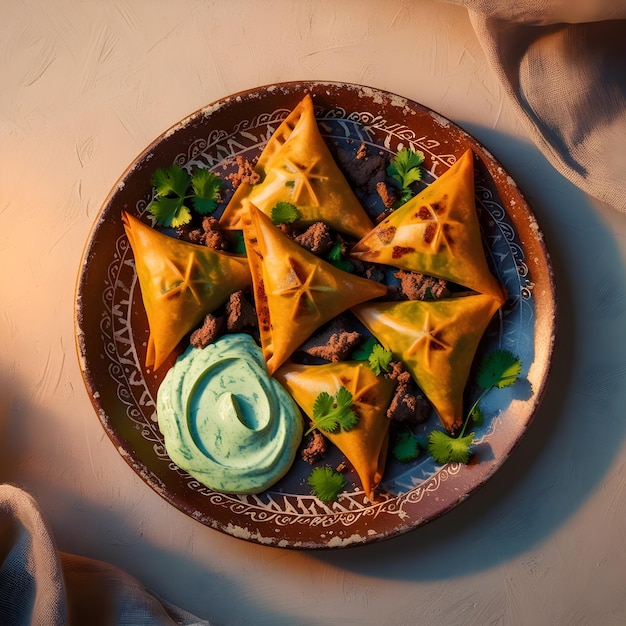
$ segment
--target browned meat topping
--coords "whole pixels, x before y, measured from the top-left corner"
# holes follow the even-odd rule
[[[190,337],[190,344],[197,348],[204,348],[215,341],[220,336],[224,321],[223,317],[216,317],[211,314],[207,314],[204,320],[203,325],[192,333]]]
[[[208,247],[218,250],[224,250],[228,247],[228,243],[222,231],[219,221],[215,218],[210,216],[203,217],[202,227],[205,234],[203,243]]]
[[[396,201],[397,199],[395,195],[390,189],[388,185],[383,181],[379,181],[376,185],[376,189],[386,209],[391,209]]]
[[[309,464],[313,464],[320,460],[324,455],[326,451],[326,441],[322,434],[317,430],[313,430],[307,437],[306,441],[306,445],[302,450],[301,455],[303,460]]]
[[[431,212],[427,206],[421,206],[418,210],[418,211],[416,215],[419,219],[423,220],[427,220],[432,218]]]
[[[440,298],[449,295],[446,281],[415,272],[404,270],[400,270],[393,275],[400,280],[400,286],[402,294],[406,296],[409,300],[423,300],[429,298]]]
[[[213,249],[220,250],[226,250],[228,247],[228,241],[224,235],[218,220],[210,215],[203,218],[200,227],[191,223],[178,229],[178,234],[181,239],[186,240],[199,245],[204,245]]]
[[[313,224],[305,231],[294,238],[296,242],[314,254],[320,256],[325,254],[329,251],[333,244],[333,240],[330,229],[325,223],[320,221]]]
[[[359,332],[347,330],[345,319],[342,316],[334,319],[323,331],[315,335],[308,340],[300,347],[300,351],[311,356],[323,359],[332,362],[338,362],[347,359],[349,355],[358,345],[362,341],[362,336]]]
[[[245,329],[253,328],[257,326],[257,318],[254,306],[250,300],[245,295],[243,291],[237,291],[230,295],[225,307],[226,311],[226,327],[229,332],[239,332]]]
[[[257,184],[260,180],[260,176],[254,169],[253,165],[244,157],[238,154],[236,161],[238,167],[238,171],[225,176],[225,178],[231,181],[233,190],[243,183],[247,183],[253,185]]]
[[[406,370],[401,362],[392,362],[389,376],[397,381],[397,387],[393,398],[387,411],[387,418],[400,422],[416,424],[422,423],[428,419],[432,407],[417,386],[409,372]]]
[[[437,227],[436,223],[431,222],[426,225],[426,227],[423,235],[423,239],[426,244],[431,244],[433,241],[437,232]]]

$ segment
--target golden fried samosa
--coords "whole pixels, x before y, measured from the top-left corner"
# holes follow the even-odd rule
[[[479,293],[488,294],[503,304],[505,298],[504,291],[489,270],[482,242],[475,201],[473,155],[469,148],[451,168],[425,189],[407,202],[382,221],[352,248],[349,255],[356,259],[390,265],[451,281]]]
[[[292,132],[301,116],[304,107],[312,103],[310,95],[307,95],[289,114],[272,134],[262,151],[254,166],[254,170],[260,177],[260,182],[265,178],[266,166],[268,162],[284,144]],[[247,182],[242,182],[235,190],[220,220],[222,227],[232,230],[241,230],[240,217],[240,212],[247,209],[247,199],[252,189],[253,185]]]
[[[312,254],[281,232],[266,215],[251,204],[249,213],[242,220],[244,238],[251,270],[259,325],[261,345],[270,375],[318,328],[342,312],[364,301],[384,296],[388,289],[380,283],[352,275],[337,268]]]
[[[306,414],[313,420],[313,408],[319,393],[325,392],[334,397],[341,386],[345,387],[352,395],[353,408],[358,416],[358,422],[354,428],[344,431],[339,427],[333,432],[320,431],[335,445],[339,448],[353,467],[360,480],[366,495],[372,502],[376,500],[375,490],[380,482],[385,468],[389,436],[390,421],[386,414],[395,390],[396,382],[389,378],[375,375],[366,361],[348,361],[321,365],[304,365],[288,363],[284,365],[276,372],[275,377],[288,391]]]
[[[295,225],[309,225],[321,220],[335,230],[359,238],[365,235],[373,225],[336,163],[317,126],[311,97],[308,93],[290,115],[270,139],[255,168],[261,176],[259,184],[238,188],[220,219],[220,224],[227,229],[241,229],[241,217],[246,211],[249,203],[254,205],[267,215],[271,215],[272,209],[280,202],[287,202],[294,205],[300,213]]]
[[[433,406],[443,426],[453,434],[463,422],[463,396],[472,363],[479,343],[494,314],[500,306],[499,301],[488,295],[476,294],[448,299],[425,301],[374,302],[358,305],[351,310],[385,348],[392,352],[394,358],[402,361]]]
[[[251,286],[250,268],[245,256],[231,254],[179,240],[157,231],[124,211],[122,218],[126,233],[134,255],[136,271],[150,331],[145,365],[156,370],[176,347],[183,337],[197,326],[205,316],[225,302],[231,293]]]

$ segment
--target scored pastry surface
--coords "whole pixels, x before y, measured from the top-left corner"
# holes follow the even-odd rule
[[[231,254],[179,240],[159,232],[128,213],[123,213],[122,220],[134,257],[136,270],[150,332],[145,366],[158,369],[186,334],[197,327],[204,317],[225,302],[231,293],[249,287],[252,281],[248,262],[245,256]]]
[[[263,212],[250,205],[249,210],[243,217],[242,225],[252,276],[261,343],[269,373],[273,372],[320,326],[356,304],[384,296],[388,289],[380,283],[353,275],[339,269],[311,253],[282,233]]]
[[[486,329],[501,304],[491,296],[482,294],[428,301],[372,302],[359,305],[351,310],[384,347],[393,353],[394,358],[402,361],[433,406],[443,426],[452,433],[459,428],[463,420],[463,395],[476,351]]]
[[[350,252],[350,256],[356,259],[388,265],[425,274],[453,282],[477,292],[491,295],[502,304],[505,298],[504,291],[489,270],[482,241],[475,200],[473,154],[469,148],[448,171],[382,221],[355,245]]]
[[[288,202],[296,207],[300,214],[297,225],[308,225],[322,220],[330,227],[340,232],[359,238],[364,236],[374,225],[361,205],[334,159],[320,132],[315,118],[312,98],[308,93],[271,137],[255,168],[261,179],[257,185],[239,186],[220,219],[220,224],[226,229],[241,229],[241,218],[247,211],[247,204],[251,203],[268,215],[279,202]]]
[[[358,475],[366,495],[372,501],[376,500],[375,490],[382,478],[386,463],[390,422],[386,413],[394,393],[396,382],[389,378],[376,376],[365,361],[348,361],[320,365],[305,365],[288,363],[279,368],[275,376],[292,396],[306,414],[313,420],[313,408],[318,395],[323,391],[334,397],[341,386],[345,387],[352,394],[353,406],[358,416],[358,422],[354,428],[343,432],[340,428],[333,432],[322,432],[326,437],[341,450]]]

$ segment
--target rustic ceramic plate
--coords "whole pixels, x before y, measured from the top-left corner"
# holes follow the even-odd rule
[[[236,537],[263,544],[293,548],[341,547],[380,540],[408,531],[437,517],[461,502],[497,470],[521,438],[538,407],[550,369],[555,331],[555,294],[550,260],[535,218],[514,182],[497,162],[477,141],[447,119],[410,100],[375,89],[340,83],[304,82],[268,86],[230,96],[198,111],[164,133],[133,162],[109,194],[87,243],[77,288],[76,317],[77,346],[84,379],[100,421],[121,455],[146,483],[170,503],[202,523]],[[426,455],[407,465],[390,460],[382,484],[383,500],[371,505],[354,481],[336,503],[325,505],[311,495],[305,481],[312,468],[298,459],[285,479],[261,495],[228,496],[206,488],[170,462],[154,414],[156,393],[167,367],[154,374],[143,367],[148,331],[131,253],[121,221],[122,209],[142,217],[152,197],[151,176],[156,168],[172,165],[205,167],[223,173],[233,168],[235,154],[256,157],[275,128],[306,92],[312,93],[321,131],[334,148],[365,142],[370,148],[392,154],[407,146],[425,153],[426,184],[440,175],[470,146],[477,156],[476,194],[485,241],[493,271],[509,293],[509,299],[489,329],[480,348],[481,354],[492,348],[506,348],[522,358],[523,378],[516,384],[486,396],[484,423],[476,431],[476,461],[469,466],[454,464],[438,466]],[[436,424],[435,417],[422,428],[425,436]]]

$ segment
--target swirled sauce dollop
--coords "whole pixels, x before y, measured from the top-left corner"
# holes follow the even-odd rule
[[[248,334],[224,335],[204,349],[190,346],[167,373],[158,391],[157,410],[159,427],[164,436],[166,449],[172,461],[211,489],[226,493],[257,493],[266,489],[283,477],[293,463],[303,431],[303,420],[295,402],[279,383],[268,375],[260,348]]]

